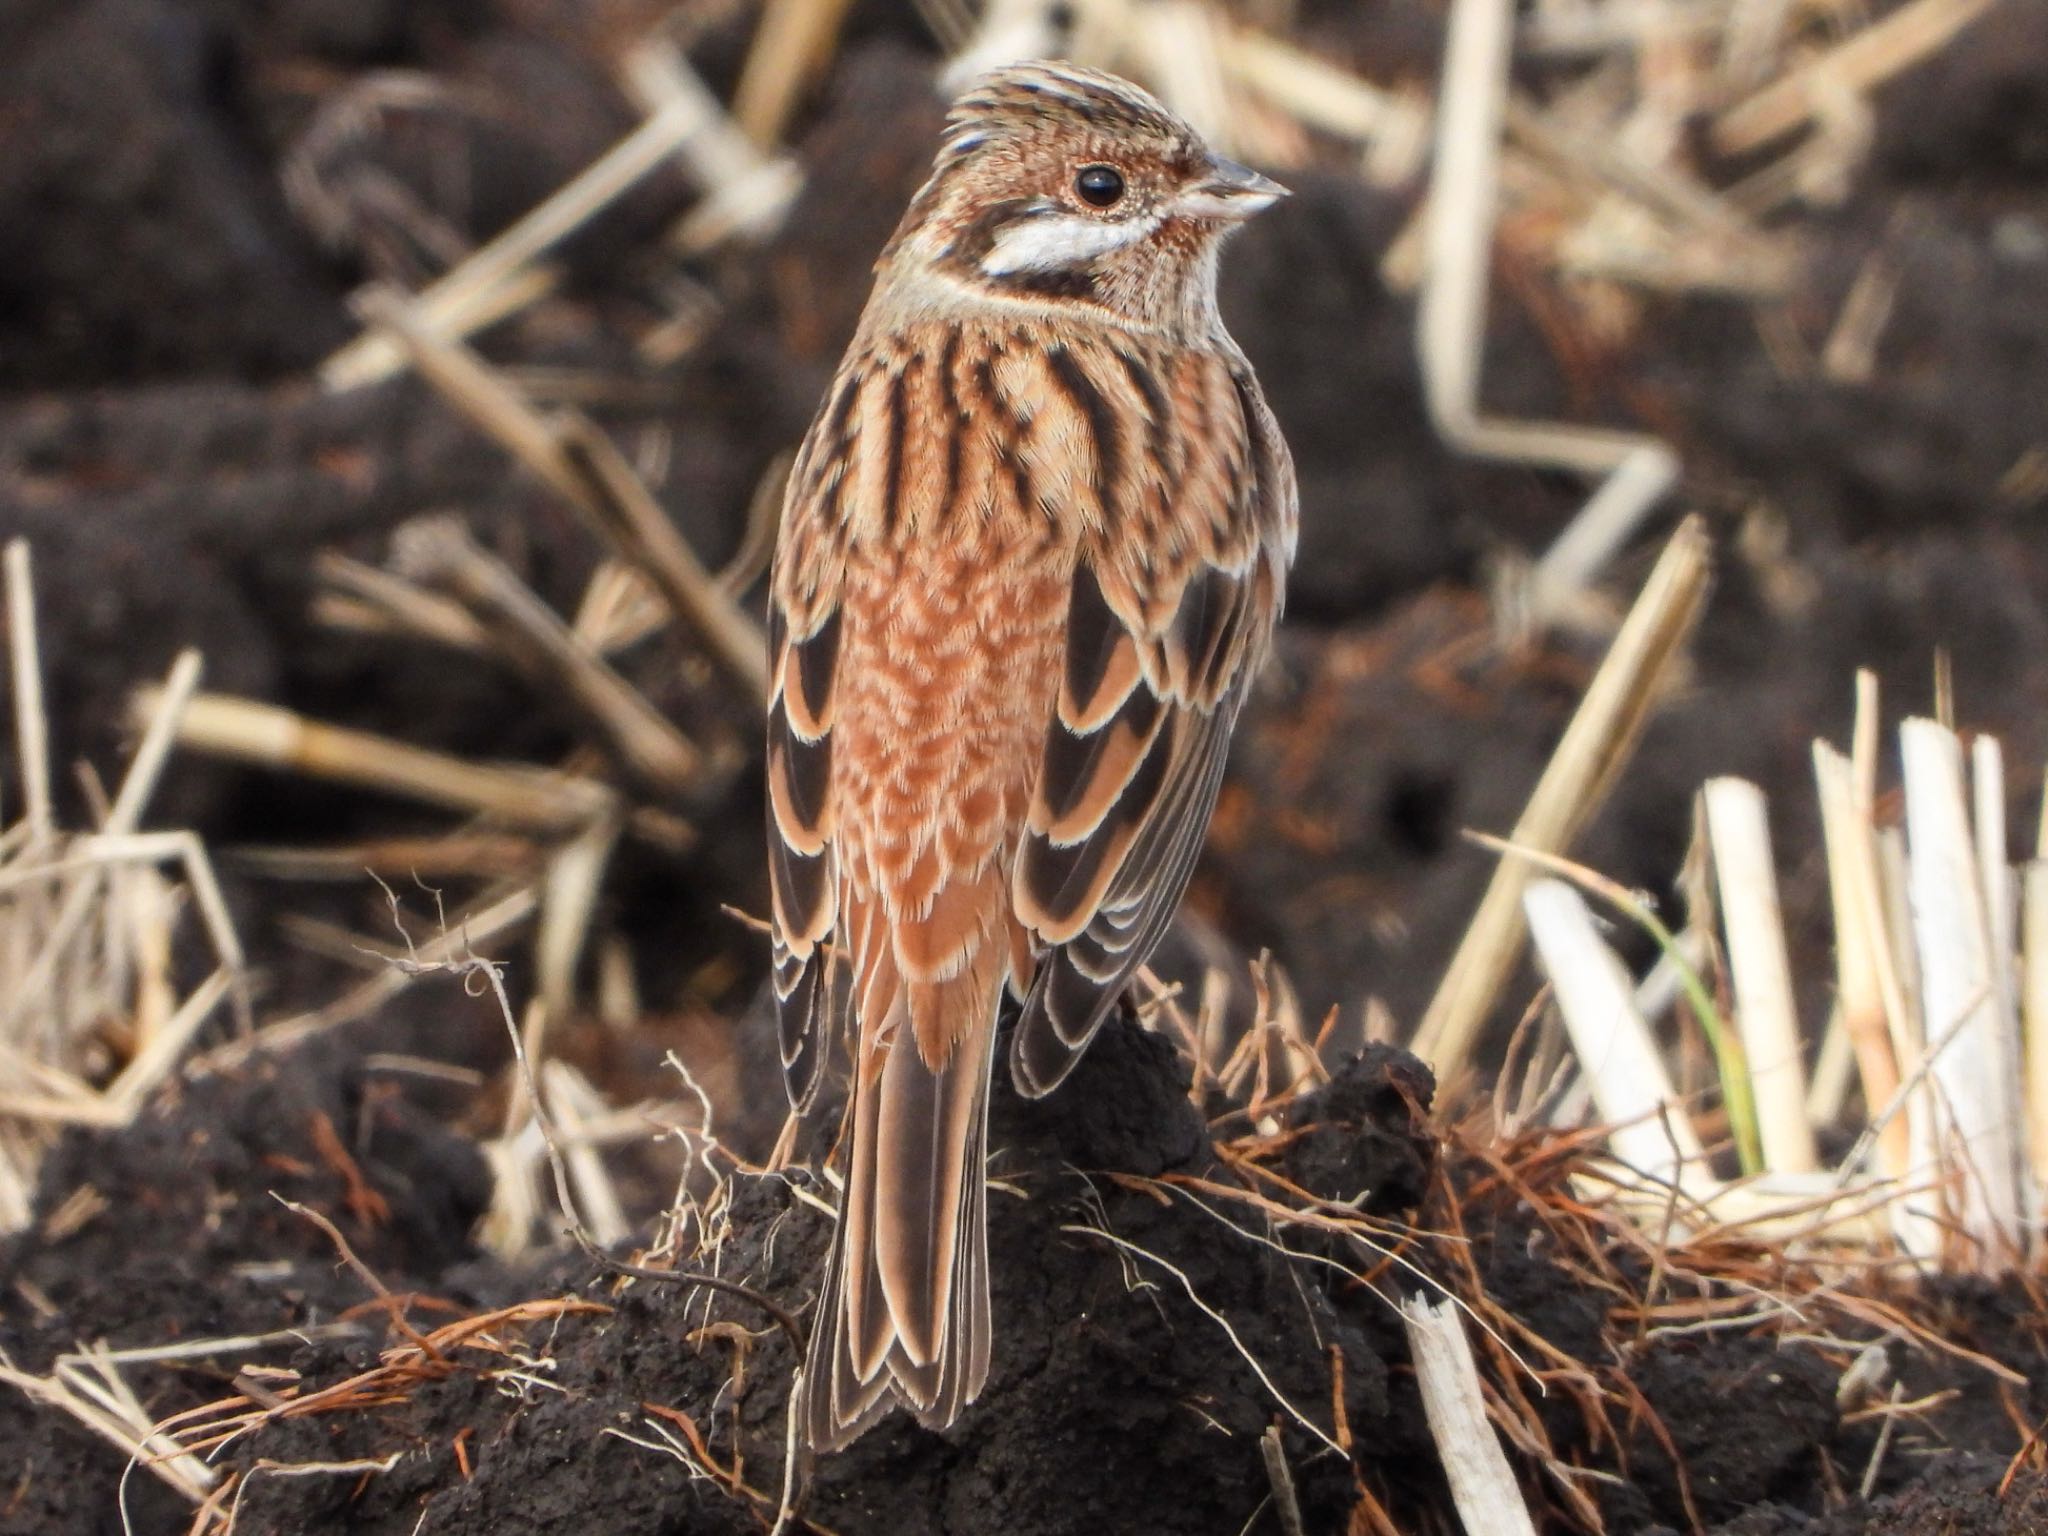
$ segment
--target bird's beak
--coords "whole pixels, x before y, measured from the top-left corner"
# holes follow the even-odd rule
[[[1289,194],[1287,188],[1250,168],[1221,156],[1211,156],[1207,173],[1181,193],[1176,202],[1178,211],[1185,216],[1229,222],[1238,222],[1262,211]]]

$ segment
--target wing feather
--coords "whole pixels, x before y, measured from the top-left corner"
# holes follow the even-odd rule
[[[791,637],[787,615],[773,603],[770,624],[774,686],[767,723],[768,830],[773,968],[785,1086],[793,1106],[806,1108],[816,1091],[826,1053],[834,990],[828,941],[838,920],[838,899],[830,789],[832,696],[839,637],[838,610],[833,607],[801,637]]]
[[[1291,464],[1247,369],[1224,358],[1210,371],[1162,384],[1127,354],[1118,355],[1152,411],[1178,413],[1180,429],[1158,432],[1152,453],[1175,441],[1199,460],[1177,483],[1170,519],[1192,545],[1178,562],[1108,540],[1082,554],[1068,614],[1066,670],[1014,876],[1014,909],[1043,949],[1015,1036],[1011,1072],[1020,1093],[1041,1096],[1062,1081],[1134,973],[1164,936],[1190,880],[1216,803],[1235,719],[1268,646],[1293,540],[1295,493]]]

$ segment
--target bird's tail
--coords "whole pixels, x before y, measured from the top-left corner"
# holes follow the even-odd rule
[[[883,1024],[859,1030],[850,1113],[851,1150],[834,1247],[820,1294],[798,1410],[804,1440],[815,1452],[841,1449],[892,1407],[901,1403],[930,1428],[944,1428],[978,1395],[987,1377],[991,1338],[985,1214],[986,1109],[1002,971],[990,943],[957,974],[937,982],[862,986],[862,1009],[880,1007]],[[952,1039],[934,1067],[927,1049],[941,1033]],[[966,1026],[949,1031],[916,1027],[930,1018]]]

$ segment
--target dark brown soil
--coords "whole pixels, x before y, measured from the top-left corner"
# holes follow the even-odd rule
[[[321,1045],[187,1085],[124,1134],[72,1138],[45,1169],[49,1205],[90,1187],[97,1213],[0,1245],[0,1349],[32,1371],[84,1338],[120,1347],[357,1321],[353,1337],[136,1370],[160,1416],[235,1395],[244,1364],[287,1366],[302,1397],[367,1370],[402,1339],[322,1233],[279,1197],[327,1212],[420,1328],[532,1298],[579,1297],[600,1306],[509,1334],[523,1371],[499,1354],[457,1351],[452,1375],[411,1380],[374,1405],[271,1421],[219,1455],[225,1467],[399,1458],[377,1477],[249,1477],[236,1528],[249,1532],[512,1533],[599,1527],[614,1534],[763,1531],[778,1497],[792,1344],[757,1305],[683,1284],[618,1283],[574,1258],[509,1269],[465,1241],[489,1189],[479,1154],[395,1080],[338,1045]],[[1257,1440],[1278,1424],[1306,1530],[1348,1530],[1362,1482],[1404,1530],[1427,1530],[1448,1508],[1393,1306],[1419,1282],[1397,1269],[1369,1288],[1344,1282],[1320,1258],[1357,1268],[1358,1254],[1227,1211],[1241,1229],[1143,1179],[1185,1174],[1232,1183],[1186,1093],[1185,1069],[1162,1038],[1114,1024],[1057,1102],[1030,1104],[997,1092],[991,1262],[1001,1334],[989,1390],[952,1432],[938,1437],[899,1417],[813,1470],[805,1516],[842,1534],[1281,1531]],[[1598,1429],[1568,1391],[1538,1410],[1557,1456],[1607,1476],[1592,1486],[1609,1532],[2037,1531],[2048,1483],[2028,1472],[1994,1493],[2048,1392],[1999,1396],[1983,1373],[1921,1349],[1892,1350],[1909,1395],[1960,1389],[1962,1405],[1934,1411],[1895,1434],[1867,1504],[1848,1495],[1873,1457],[1875,1427],[1845,1421],[1835,1399],[1845,1349],[1717,1330],[1616,1348],[1612,1294],[1555,1248],[1525,1202],[1488,1194],[1480,1167],[1458,1173],[1473,1269],[1497,1304],[1637,1406]],[[1296,1138],[1275,1167],[1305,1189],[1380,1214],[1440,1217],[1426,1073],[1408,1057],[1375,1049],[1294,1111]],[[119,1500],[137,1529],[179,1529],[180,1501],[112,1453],[67,1422],[0,1397],[0,1440],[21,1450],[0,1503],[0,1530],[66,1535],[107,1530]],[[803,1315],[829,1228],[782,1177],[736,1175],[718,1272]],[[1955,1293],[1942,1320],[1948,1336],[2044,1381],[2048,1339],[2016,1294]],[[360,1039],[363,1047],[407,1049],[480,1008],[450,985]],[[649,1444],[686,1414],[714,1465],[742,1469],[737,1495]],[[1330,1453],[1313,1434],[1349,1436],[1351,1459]],[[1607,1255],[1622,1275],[1641,1263],[1622,1245]],[[1538,1507],[1554,1491],[1524,1465]],[[322,1117],[347,1156],[323,1148]],[[1412,1261],[1442,1271],[1427,1243]]]
[[[118,763],[127,690],[198,645],[212,685],[470,756],[553,761],[575,740],[575,721],[491,664],[322,630],[306,616],[316,550],[379,558],[399,522],[451,507],[554,603],[571,604],[599,553],[573,518],[413,380],[329,397],[309,371],[352,331],[347,295],[367,277],[417,283],[441,264],[433,240],[483,240],[603,150],[632,120],[609,65],[667,6],[558,0],[17,0],[0,14],[0,528],[33,539],[58,758]],[[1559,334],[1549,280],[1503,252],[1486,376],[1489,405],[1537,416],[1647,424],[1674,440],[1726,555],[1689,689],[1662,713],[1580,854],[1624,882],[1663,890],[1681,861],[1696,784],[1731,771],[1769,788],[1806,1008],[1820,1017],[1827,969],[1808,742],[1846,734],[1853,668],[1877,668],[1894,712],[1929,708],[1936,649],[1952,658],[1961,722],[2003,737],[2017,794],[2048,745],[2048,417],[2048,0],[2006,0],[1935,61],[1879,96],[1875,156],[1840,209],[1802,219],[1806,276],[1766,325],[1731,302],[1657,300],[1625,348]],[[494,1354],[372,1409],[277,1421],[222,1453],[225,1465],[402,1457],[370,1478],[252,1478],[238,1509],[241,1532],[753,1532],[773,1525],[790,1345],[742,1299],[606,1277],[581,1258],[510,1270],[470,1245],[486,1191],[476,1094],[377,1066],[380,1050],[501,1070],[496,1019],[441,983],[322,1043],[181,1086],[126,1133],[70,1139],[45,1168],[41,1225],[0,1248],[0,1349],[27,1370],[86,1340],[136,1346],[358,1318],[356,1337],[136,1371],[156,1414],[229,1396],[244,1363],[291,1367],[306,1390],[369,1369],[399,1338],[321,1233],[271,1194],[327,1212],[421,1327],[535,1298],[576,1295],[610,1307],[528,1329],[547,1384],[487,1378]],[[1448,455],[1420,409],[1412,302],[1383,288],[1377,257],[1414,213],[1417,190],[1371,191],[1331,158],[1231,250],[1224,308],[1265,379],[1302,469],[1304,546],[1280,653],[1248,717],[1194,902],[1200,958],[1271,948],[1311,1016],[1336,1004],[1347,1041],[1369,995],[1416,1019],[1491,867],[1458,831],[1511,825],[1598,655],[1593,639],[1500,657],[1478,592],[1494,556],[1553,537],[1582,488]],[[1391,1302],[1402,1275],[1354,1288],[1114,1176],[1211,1170],[1219,1155],[1158,1040],[1122,1029],[1043,1107],[998,1094],[994,1233],[1001,1340],[989,1396],[945,1438],[894,1422],[818,1470],[807,1513],[839,1533],[1279,1532],[1257,1435],[1278,1423],[1308,1532],[1362,1530],[1361,1487],[1407,1532],[1451,1529]],[[1531,1409],[1614,1533],[2048,1532],[2038,1435],[2048,1416],[2048,1341],[2039,1309],[2017,1290],[1946,1292],[1932,1327],[2032,1380],[2011,1388],[1956,1357],[1889,1341],[1906,1399],[1953,1393],[1894,1431],[1863,1501],[1878,1421],[1834,1402],[1842,1351],[1755,1331],[1644,1335],[1626,1318],[1649,1273],[1620,1246],[1595,1276],[1523,1199],[1456,1154],[1433,1182],[1414,1063],[1372,1053],[1304,1114],[1285,1169],[1304,1188],[1449,1225],[1454,1188],[1486,1295],[1636,1408],[1602,1418],[1559,1383]],[[732,554],[761,473],[800,433],[863,298],[867,262],[925,167],[938,116],[929,39],[907,5],[858,0],[841,54],[797,125],[808,190],[771,247],[689,270],[724,306],[706,339],[670,367],[638,356],[675,274],[659,233],[691,200],[680,176],[658,176],[570,243],[561,295],[484,338],[494,359],[605,386],[589,409],[653,475],[656,494],[710,563]],[[756,996],[766,956],[718,907],[761,908],[759,812],[744,772],[687,858],[629,848],[606,893],[602,922],[630,938],[650,1009],[716,1034],[736,1144],[760,1154],[781,1114]],[[135,1531],[183,1530],[190,1510],[81,1431],[0,1388],[0,1532],[92,1532]],[[180,759],[153,811],[223,850],[443,825],[387,800]],[[343,973],[287,941],[287,911],[382,925],[380,893],[278,890],[227,861],[228,892],[273,1013],[326,1001]],[[739,1178],[722,1265],[802,1316],[823,1222],[779,1180]],[[1387,85],[1428,77],[1441,49],[1440,6],[1302,4],[1303,38]],[[1870,382],[1843,386],[1809,365],[1873,252],[1895,268],[1899,291]],[[621,665],[692,730],[750,741],[671,652],[648,646]],[[767,1508],[607,1431],[655,1438],[650,1406],[682,1412]],[[728,88],[746,28],[711,6],[691,57]],[[1269,1373],[1270,1389],[1170,1272],[1079,1227],[1102,1226],[1178,1267]],[[630,1100],[660,1064],[650,1039],[592,1060]],[[1334,1360],[1352,1457],[1327,1451],[1274,1396],[1335,1437]],[[350,117],[394,71],[425,93]],[[1525,1487],[1567,1529],[1560,1490],[1523,1457]],[[1654,526],[1615,580],[1643,569]]]

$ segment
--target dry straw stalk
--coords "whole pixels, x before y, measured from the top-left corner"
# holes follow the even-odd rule
[[[1674,533],[1595,676],[1509,839],[1518,847],[1544,853],[1563,853],[1596,810],[1631,749],[1702,609],[1711,571],[1711,547],[1700,519],[1689,516]],[[1464,1075],[1477,1037],[1520,955],[1524,933],[1521,896],[1531,876],[1525,860],[1505,860],[1499,865],[1419,1028],[1413,1047],[1448,1084]]]
[[[196,653],[179,655],[152,708],[139,721],[141,740],[95,832],[70,833],[56,825],[31,565],[26,543],[10,542],[4,556],[8,644],[25,807],[21,821],[0,830],[0,1232],[27,1224],[36,1170],[44,1150],[63,1125],[119,1126],[131,1120],[150,1092],[174,1073],[202,1028],[228,1000],[246,1031],[249,1020],[242,951],[204,847],[193,833],[138,831],[201,672]],[[216,956],[211,972],[188,986],[176,960],[175,929],[185,909],[194,909]]]
[[[1536,1536],[1528,1508],[1487,1412],[1483,1388],[1460,1311],[1448,1300],[1434,1302],[1419,1294],[1404,1301],[1401,1311],[1427,1419],[1466,1536]]]
[[[1778,1173],[1808,1174],[1818,1167],[1817,1152],[1807,1114],[1801,1038],[1774,869],[1764,794],[1756,786],[1740,779],[1722,778],[1708,782],[1704,796],[1737,1003],[1739,1027],[1755,1097],[1767,1167]]]

